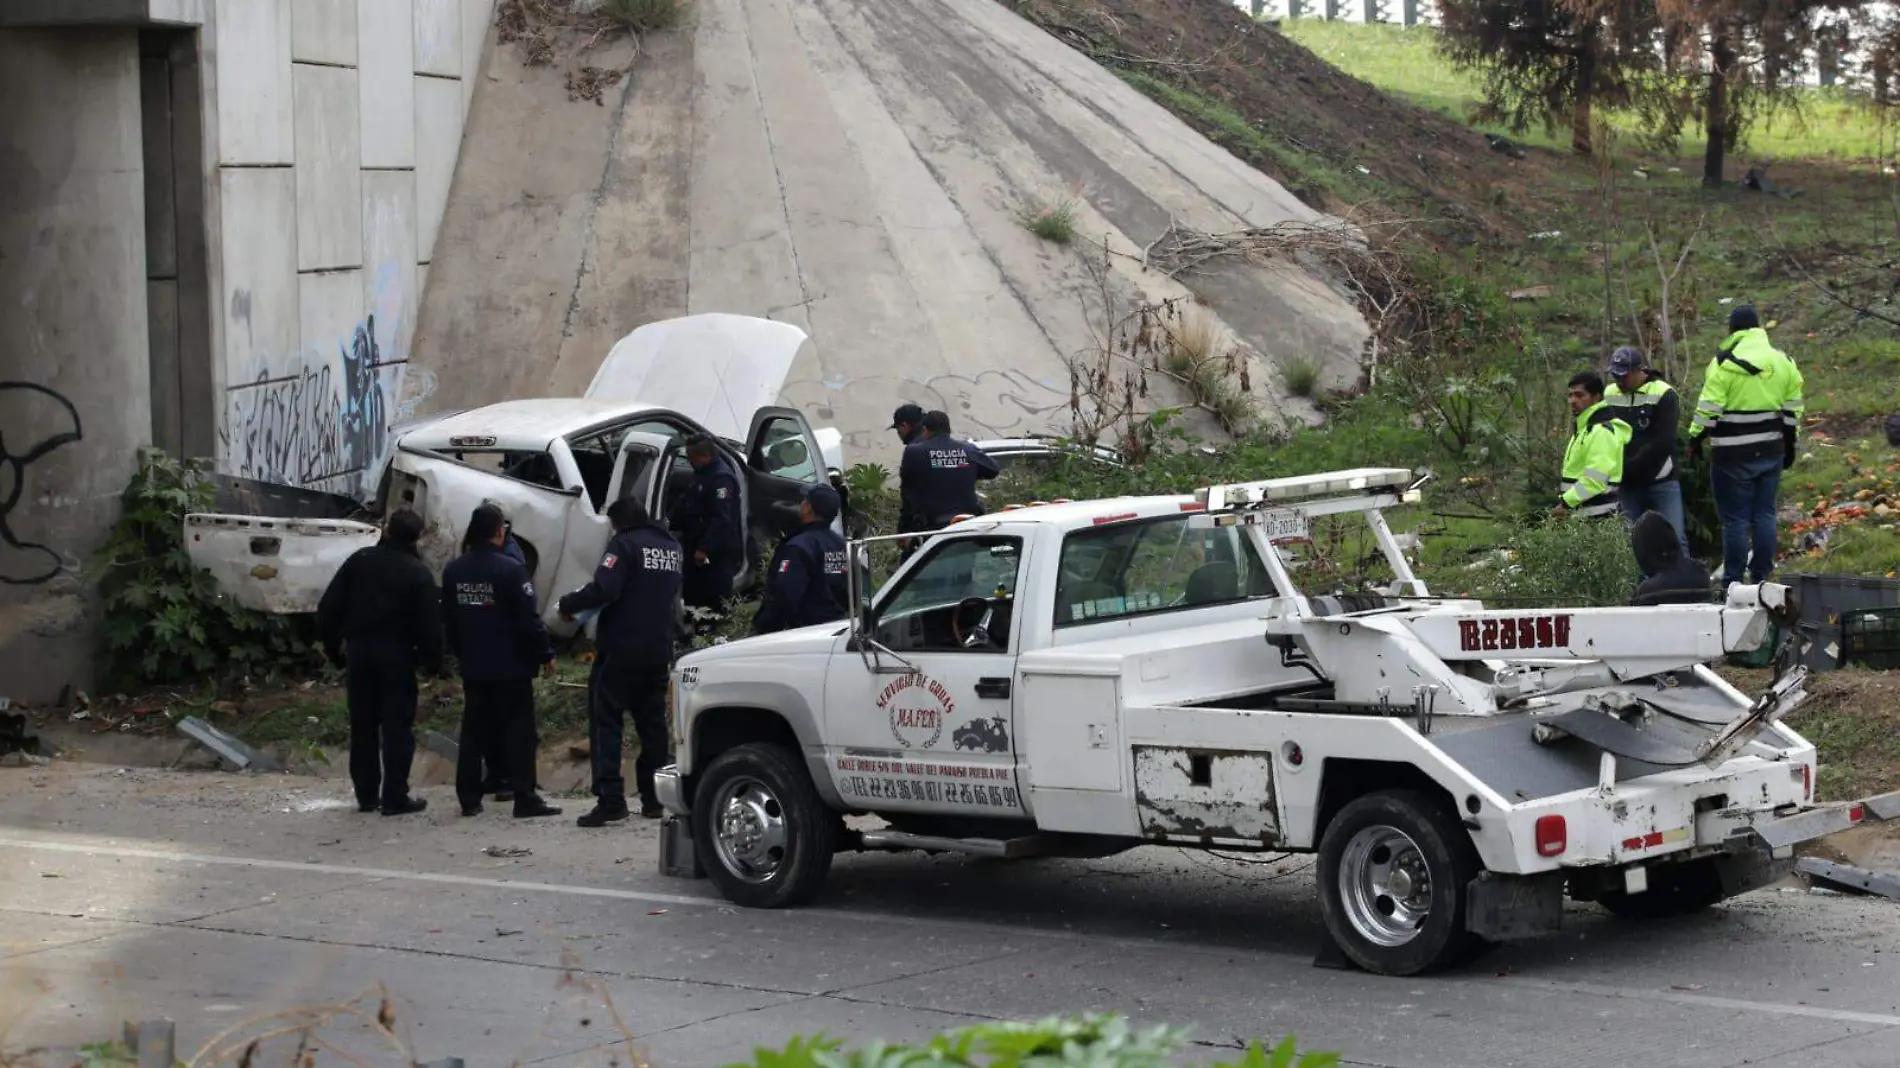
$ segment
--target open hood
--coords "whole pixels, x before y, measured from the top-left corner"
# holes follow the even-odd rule
[[[617,342],[602,362],[584,396],[591,398],[638,403],[678,411],[726,439],[745,441],[754,411],[775,404],[807,333],[792,324],[748,316],[710,312],[643,325]]]

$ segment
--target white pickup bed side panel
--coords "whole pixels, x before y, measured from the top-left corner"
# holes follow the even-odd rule
[[[1258,843],[1281,836],[1272,763],[1277,741],[1253,736],[1235,745],[1199,746],[1189,730],[1180,741],[1165,736],[1140,747],[1127,732],[1124,710],[1133,702],[1212,701],[1316,680],[1303,669],[1281,666],[1278,651],[1266,644],[1259,617],[1244,618],[1025,653],[1019,664],[1022,700],[1019,732],[1024,741],[1032,816],[1047,830],[1204,842]],[[1176,725],[1198,722],[1207,712],[1168,705]]]
[[[272,614],[314,613],[322,596],[341,564],[357,551],[377,543],[381,531],[371,524],[345,520],[294,519],[216,514],[190,514],[185,519],[187,554],[194,565],[209,572],[220,590],[244,608]]]

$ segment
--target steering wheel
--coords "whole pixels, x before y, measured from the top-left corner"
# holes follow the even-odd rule
[[[994,606],[988,598],[970,597],[959,602],[950,612],[950,624],[953,640],[959,647],[970,649],[993,645],[988,632],[994,613]],[[982,613],[967,631],[963,624],[965,613],[972,608],[978,609]]]

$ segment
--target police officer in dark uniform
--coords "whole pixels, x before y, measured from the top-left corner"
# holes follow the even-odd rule
[[[895,409],[890,429],[896,431],[903,445],[908,445],[915,439],[920,431],[925,413],[921,406],[907,402]]]
[[[482,794],[493,794],[497,802],[507,802],[514,799],[514,791],[507,781],[504,769],[508,766],[507,745],[502,731],[494,731],[489,736],[489,742],[482,763]],[[504,527],[502,550],[504,554],[522,565],[525,570],[528,566],[527,557],[517,538],[513,535],[511,522],[499,503],[491,498],[485,498],[482,506],[495,508],[501,514]],[[461,547],[462,553],[468,553],[477,546],[472,526],[464,535]],[[532,745],[537,753],[540,739],[537,731],[533,732]],[[529,792],[538,789],[538,784],[532,781],[528,785]]]
[[[486,504],[473,511],[467,532],[472,548],[447,565],[443,578],[442,611],[448,648],[459,660],[465,698],[455,785],[464,817],[482,812],[484,758],[494,759],[493,739],[500,737],[500,770],[513,787],[514,817],[525,818],[558,815],[561,810],[542,801],[534,789],[535,742],[533,677],[537,669],[552,675],[555,653],[538,612],[532,580],[524,566],[505,552],[507,525],[501,509]]]
[[[380,543],[357,551],[346,560],[322,596],[316,615],[320,638],[331,663],[347,668],[350,727],[350,772],[360,811],[399,815],[424,811],[427,800],[410,796],[408,779],[415,752],[414,724],[417,708],[417,669],[436,675],[443,669],[440,603],[433,576],[415,549],[425,526],[421,516],[411,509],[398,509],[389,516]]]
[[[906,445],[900,465],[900,507],[899,534],[939,530],[960,514],[978,515],[985,511],[975,489],[978,481],[996,478],[1001,466],[976,446],[952,437],[949,418],[945,412],[933,411],[922,416],[919,433]],[[921,539],[909,543],[912,551]]]
[[[799,509],[804,525],[780,544],[766,571],[762,604],[753,624],[755,635],[831,622],[845,617],[848,596],[846,573],[846,542],[829,526],[840,509],[840,497],[834,488],[822,484],[809,487]]]
[[[599,827],[629,817],[622,771],[623,719],[631,717],[641,746],[634,767],[643,816],[656,819],[662,812],[654,788],[654,773],[671,761],[666,698],[685,557],[680,543],[654,523],[638,501],[623,498],[609,507],[607,515],[616,532],[598,566],[592,583],[562,598],[557,607],[564,620],[598,608],[596,656],[589,682],[589,722],[595,808],[577,820],[582,827]]]
[[[740,510],[741,497],[738,479],[710,436],[696,435],[686,441],[686,454],[696,474],[669,518],[687,559],[682,594],[685,605],[720,613],[731,596],[733,580],[744,558],[744,533]]]

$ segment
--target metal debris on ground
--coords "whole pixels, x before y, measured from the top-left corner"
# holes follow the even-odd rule
[[[1876,871],[1811,857],[1799,859],[1797,869],[1809,877],[1820,888],[1864,895],[1871,895],[1900,900],[1900,873]]]
[[[436,730],[429,730],[422,733],[418,740],[423,747],[452,763],[459,759],[459,742]]]
[[[235,770],[277,771],[279,766],[274,759],[195,716],[189,716],[177,723],[179,732],[203,745],[212,751]]]
[[[488,856],[498,858],[512,858],[523,857],[532,855],[530,849],[525,847],[512,847],[490,846],[483,849],[483,853]]]

